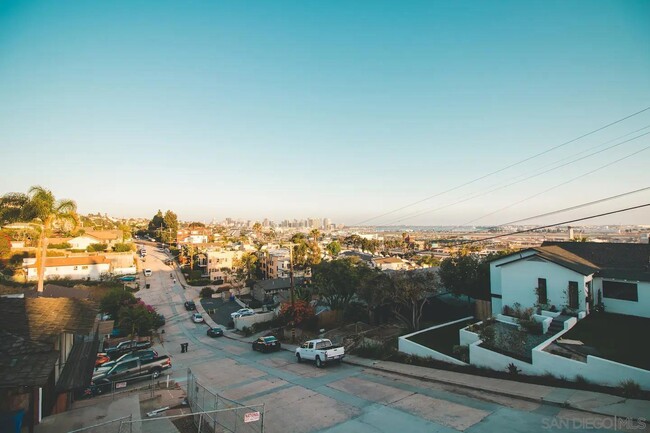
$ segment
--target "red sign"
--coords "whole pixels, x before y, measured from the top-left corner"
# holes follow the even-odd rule
[[[123,388],[125,388],[127,386],[127,382],[118,382],[120,383],[116,383],[115,386],[116,389]]]
[[[244,418],[244,422],[247,423],[252,422],[259,421],[260,417],[260,412],[248,412],[250,413],[245,413]]]

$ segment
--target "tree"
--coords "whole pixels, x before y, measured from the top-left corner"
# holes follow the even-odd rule
[[[412,331],[419,330],[424,306],[428,301],[428,296],[436,291],[435,278],[431,275],[426,273],[414,271],[402,271],[389,274],[391,285],[390,290],[394,303],[393,311],[396,317],[406,325]]]
[[[88,253],[89,252],[103,252],[107,250],[108,246],[106,243],[93,243],[95,244],[90,244],[87,248]]]
[[[44,281],[45,261],[47,254],[47,239],[53,227],[70,221],[75,228],[78,223],[78,217],[76,211],[76,202],[66,199],[56,200],[52,192],[40,186],[32,186],[29,191],[29,200],[24,206],[24,211],[23,218],[29,218],[29,220],[39,225],[41,230],[39,238],[40,247],[37,251],[38,277],[38,292],[43,292]]]
[[[295,314],[291,302],[286,302],[281,304],[280,311],[279,315],[288,322],[294,321],[296,325],[297,325],[309,319],[315,315],[314,309],[311,304],[306,301],[302,299],[296,299],[294,302]]]
[[[331,255],[329,256],[335,257],[339,254],[341,250],[341,246],[339,242],[335,240],[331,242],[326,246],[326,248],[327,252]]]
[[[309,233],[312,238],[312,240],[314,243],[318,242],[318,240],[321,234],[319,230],[315,228],[314,228]]]
[[[139,335],[148,335],[153,327],[155,310],[140,302],[134,305],[126,306],[122,307],[119,311],[119,326],[123,329],[130,329],[130,336]]]
[[[8,255],[11,250],[11,239],[9,235],[5,232],[4,231],[0,231],[0,258],[2,258],[7,255]]]
[[[109,314],[114,319],[118,319],[118,314],[121,308],[125,306],[136,304],[136,300],[133,294],[127,291],[117,288],[116,288],[109,291],[100,301],[100,310],[105,313]]]
[[[254,232],[257,239],[260,239],[262,236],[263,227],[261,226],[263,225],[258,222],[255,222],[252,227],[253,232]]]
[[[246,280],[250,280],[256,269],[258,259],[256,255],[250,252],[245,252],[239,259],[235,258],[233,261],[233,266],[240,280],[244,279],[244,276]]]
[[[354,296],[355,296],[359,281],[359,274],[356,267],[352,261],[346,258],[327,262],[323,262],[313,267],[313,282],[314,286],[324,301],[334,310],[346,310]]]
[[[162,211],[159,209],[157,213],[154,216],[149,223],[148,228],[148,230],[152,236],[156,233],[156,230],[160,230],[160,228],[164,225],[164,221]]]
[[[510,253],[510,251],[501,251],[497,253],[491,254],[481,259],[465,251],[457,253],[446,259],[441,262],[438,274],[441,283],[444,288],[457,295],[465,295],[476,298],[483,299],[489,299],[490,293],[490,270],[489,265],[491,261],[497,258]]]
[[[167,243],[171,243],[175,241],[179,226],[178,222],[178,218],[176,214],[170,210],[167,210],[163,218],[163,227],[164,231],[161,235],[162,242]]]
[[[390,293],[391,283],[387,273],[385,273],[376,268],[371,268],[363,263],[357,264],[357,270],[359,278],[359,282],[357,292],[357,297],[365,303],[368,317],[368,322],[373,323],[373,312],[379,307],[390,301]]]

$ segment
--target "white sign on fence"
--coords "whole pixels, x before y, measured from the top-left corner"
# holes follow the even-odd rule
[[[126,388],[127,384],[127,382],[118,382],[120,383],[116,383],[115,386],[116,389],[122,388]]]
[[[244,418],[244,422],[247,423],[252,422],[259,421],[260,417],[260,412],[256,411],[257,412],[253,412],[245,413]]]

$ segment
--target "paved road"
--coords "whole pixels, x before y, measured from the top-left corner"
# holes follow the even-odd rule
[[[206,336],[207,325],[193,324],[183,306],[183,301],[196,298],[198,289],[183,289],[179,284],[173,285],[169,277],[170,267],[163,264],[164,253],[150,250],[146,265],[153,270],[151,290],[143,290],[137,294],[167,317],[165,343],[156,349],[173,357],[173,375],[182,385],[186,379],[186,371],[189,366],[204,385],[223,396],[247,404],[265,403],[265,431],[269,433],[284,432],[410,432],[535,432],[548,430],[561,432],[590,431],[596,430],[613,431],[613,419],[516,399],[454,388],[448,385],[425,382],[345,364],[329,366],[321,370],[310,364],[297,364],[292,353],[284,351],[267,354],[252,352],[250,344],[227,338],[212,339]],[[189,342],[189,353],[180,353],[181,342]]]

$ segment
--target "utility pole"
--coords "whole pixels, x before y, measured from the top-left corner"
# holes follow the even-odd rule
[[[293,269],[293,257],[292,253],[293,245],[290,245],[289,249],[290,255],[290,283],[291,305],[293,317],[292,323],[291,338],[292,343],[295,343],[295,323],[296,319],[295,300],[294,274]]]

